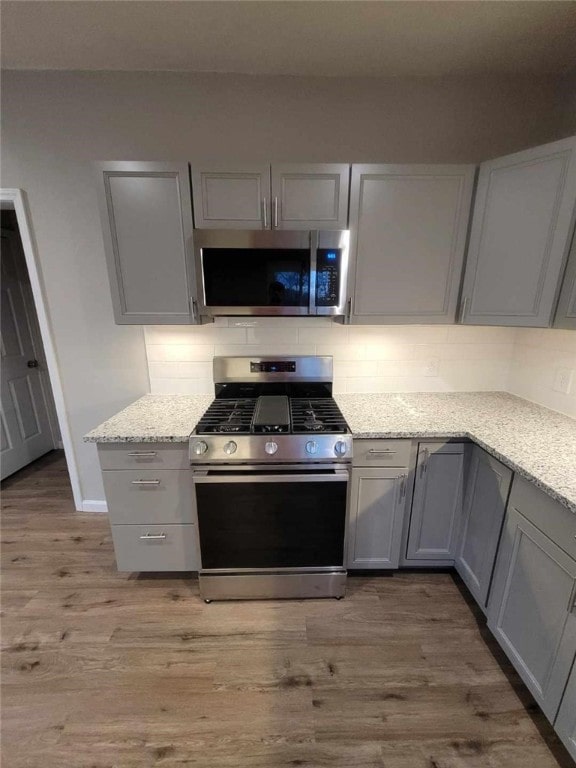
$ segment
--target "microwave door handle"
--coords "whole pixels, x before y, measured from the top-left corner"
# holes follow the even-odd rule
[[[319,240],[318,231],[313,229],[310,233],[310,266],[309,289],[309,315],[317,315],[316,296],[317,274],[317,252]]]

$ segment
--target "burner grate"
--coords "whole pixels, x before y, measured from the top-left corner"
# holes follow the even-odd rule
[[[197,434],[220,433],[250,434],[250,429],[256,403],[254,397],[234,400],[228,399],[217,399],[212,402],[198,423],[196,430]]]
[[[331,398],[312,399],[304,398],[291,398],[290,402],[292,429],[293,433],[319,432],[332,433],[349,432],[348,427],[335,401]]]

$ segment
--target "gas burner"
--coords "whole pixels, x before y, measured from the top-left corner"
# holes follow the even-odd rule
[[[322,422],[315,420],[306,420],[303,424],[304,429],[308,431],[324,431],[324,426]]]

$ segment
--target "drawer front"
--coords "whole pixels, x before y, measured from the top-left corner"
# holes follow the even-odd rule
[[[576,514],[568,509],[539,489],[532,483],[515,474],[509,501],[509,508],[515,509],[526,518],[573,558],[576,559]]]
[[[360,439],[353,442],[353,466],[377,466],[404,467],[409,465],[412,445],[412,440],[368,440]]]
[[[193,482],[193,476],[191,470],[163,470],[141,469],[140,470],[106,471],[102,472],[110,520],[112,524],[163,524],[195,524]]]
[[[103,443],[98,445],[98,453],[102,470],[150,468],[165,469],[182,469],[189,468],[188,443]]]
[[[194,571],[199,569],[199,563],[196,525],[112,525],[112,533],[118,571]]]

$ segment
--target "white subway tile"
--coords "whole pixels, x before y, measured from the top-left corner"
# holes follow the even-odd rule
[[[247,342],[250,344],[297,344],[299,337],[299,329],[297,326],[273,327],[267,327],[264,326],[246,329],[247,335]]]
[[[214,354],[214,345],[171,345],[151,344],[147,346],[148,361],[212,361]]]
[[[487,344],[498,343],[503,344],[507,343],[511,344],[514,343],[516,329],[496,326],[477,326],[455,325],[448,327],[447,339],[448,343],[482,343]]]
[[[365,347],[361,345],[345,344],[320,344],[316,345],[316,354],[332,356],[335,361],[349,361],[365,359]]]
[[[341,378],[344,377],[375,377],[378,373],[378,363],[375,361],[334,361],[334,375]]]
[[[188,379],[175,379],[151,378],[150,381],[151,394],[203,394],[214,395],[214,387],[211,381]]]
[[[346,344],[348,340],[348,327],[336,323],[332,323],[319,328],[309,327],[304,327],[299,329],[299,339],[301,343],[334,344]]]

